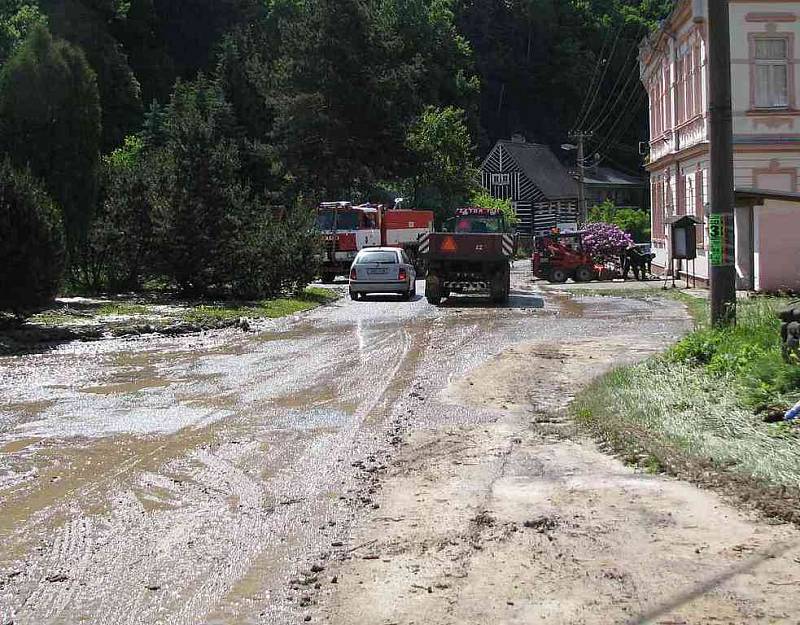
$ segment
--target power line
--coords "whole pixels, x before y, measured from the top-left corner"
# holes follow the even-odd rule
[[[627,131],[631,123],[635,118],[635,114],[644,99],[645,91],[641,90],[635,100],[634,106],[624,111],[611,126],[608,131],[605,139],[600,141],[595,151],[603,151],[611,144],[615,142],[621,137],[623,133]],[[628,102],[629,106],[635,99],[631,97]],[[631,95],[636,96],[635,90]]]
[[[609,29],[606,33],[600,53],[596,61],[589,88],[583,100],[581,108],[573,126],[573,128],[578,129],[577,122],[584,116],[589,99],[590,94],[594,89],[595,85],[600,73],[600,67],[610,40],[612,31]]]
[[[594,92],[591,97],[590,102],[584,114],[580,116],[575,126],[576,129],[580,129],[583,125],[591,112],[593,108],[604,80],[615,54],[621,34],[624,29],[625,24],[623,21],[616,30],[616,34],[614,40],[608,59],[605,61],[601,77],[594,89]]]
[[[638,62],[635,62],[631,67],[628,73],[623,86],[619,88],[624,76],[626,75],[624,71],[619,73],[612,91],[615,95],[608,99],[603,107],[597,116],[600,120],[593,125],[592,130],[596,133],[608,119],[622,99],[634,80],[638,75]],[[626,60],[626,65],[630,62],[632,54],[635,49],[633,47]]]

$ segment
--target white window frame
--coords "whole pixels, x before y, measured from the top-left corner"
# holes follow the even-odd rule
[[[791,68],[789,58],[791,46],[788,37],[779,36],[760,36],[754,39],[753,44],[752,62],[753,66],[752,80],[754,80],[753,91],[753,105],[755,109],[766,110],[774,109],[779,111],[791,107],[791,95],[790,91],[792,83],[790,75]],[[758,50],[759,44],[766,42],[780,42],[784,47],[784,54],[782,58],[759,58]],[[779,89],[775,77],[780,71],[784,75],[784,87],[782,93],[778,93]],[[767,71],[767,92],[759,89],[761,82],[760,78],[763,71]]]

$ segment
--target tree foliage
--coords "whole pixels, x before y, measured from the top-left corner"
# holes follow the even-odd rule
[[[469,202],[470,206],[493,209],[502,211],[506,221],[510,226],[514,226],[518,222],[518,218],[510,200],[506,199],[493,198],[489,193],[484,190],[474,191]]]
[[[29,3],[22,0],[3,0],[3,4],[0,4],[0,68],[24,40],[35,25],[46,25],[47,21],[35,3]]]
[[[96,196],[100,135],[100,105],[96,78],[81,51],[65,41],[54,39],[44,25],[36,24],[26,40],[4,66],[0,74],[0,147],[18,168],[29,167],[33,175],[43,180],[48,191],[63,212],[69,250],[75,251],[83,239],[92,215]]]
[[[178,83],[166,112],[167,142],[163,149],[163,175],[168,181],[165,196],[155,207],[153,221],[161,271],[172,278],[181,289],[189,293],[228,292],[240,297],[254,298],[273,293],[287,286],[301,286],[309,271],[313,272],[316,238],[311,229],[310,211],[301,208],[281,209],[270,205],[265,195],[254,188],[244,172],[242,154],[243,138],[230,105],[217,81],[202,76],[192,83]]]
[[[650,240],[650,213],[644,209],[626,208],[617,208],[612,201],[608,200],[590,209],[589,214],[589,221],[614,224],[627,233],[637,242],[645,242]]]
[[[444,220],[456,206],[465,202],[473,189],[478,175],[471,137],[466,125],[464,111],[451,107],[442,108],[428,107],[410,129],[407,141],[414,162],[413,193],[415,204],[421,207],[434,209],[438,220]]]
[[[47,303],[55,296],[61,281],[65,258],[63,228],[61,217],[52,200],[40,184],[27,172],[21,172],[13,168],[9,160],[5,159],[0,162],[0,309],[20,313]]]

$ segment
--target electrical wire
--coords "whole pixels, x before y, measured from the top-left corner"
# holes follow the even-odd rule
[[[592,132],[597,133],[607,121],[614,112],[632,85],[634,85],[639,73],[638,62],[636,62],[631,67],[627,74],[624,84],[619,88],[623,78],[626,74],[622,72],[618,75],[618,79],[612,89],[613,97],[606,100],[606,104],[597,116],[599,119],[592,127]],[[630,62],[630,55],[626,61]]]
[[[587,99],[590,100],[588,106],[582,114],[580,114],[574,127],[577,131],[582,127],[592,110],[599,94],[600,88],[605,80],[606,75],[616,52],[621,33],[624,29],[625,24],[623,21],[617,28],[611,50],[607,60],[604,61],[602,53],[598,61],[598,69],[600,62],[604,64],[603,70],[600,78],[596,85],[587,92]],[[591,93],[591,98],[588,97]]]
[[[642,88],[639,93],[633,92],[624,111],[615,121],[609,129],[605,138],[597,143],[597,147],[591,151],[602,152],[611,144],[617,141],[628,129],[631,123],[635,118],[635,114],[642,102],[646,94]],[[635,100],[633,107],[627,108]]]

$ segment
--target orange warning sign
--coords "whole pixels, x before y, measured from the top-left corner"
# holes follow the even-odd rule
[[[441,252],[457,252],[457,245],[453,237],[446,237],[442,243],[440,249]]]

